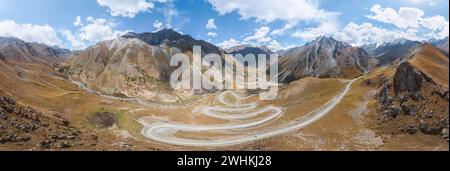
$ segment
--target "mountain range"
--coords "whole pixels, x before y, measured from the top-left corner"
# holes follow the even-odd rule
[[[175,67],[170,67],[170,58],[175,54],[182,53],[192,57],[192,52],[193,46],[201,46],[203,55],[212,53],[221,55],[224,54],[223,50],[203,40],[197,40],[188,35],[183,35],[170,29],[164,29],[154,33],[128,33],[114,40],[101,42],[75,54],[71,58],[68,63],[67,74],[73,79],[81,82],[89,87],[106,94],[112,94],[137,97],[159,101],[173,101],[177,99],[173,93],[167,89],[170,76]],[[167,94],[162,96],[163,92]]]
[[[235,55],[236,54],[240,54],[244,56],[248,54],[264,54],[269,55],[273,53],[268,47],[264,46],[259,46],[243,45],[239,45],[229,48],[225,49],[225,52]]]
[[[435,46],[448,55],[449,53],[449,37],[446,37],[446,38],[439,40],[433,39],[428,41],[428,43],[429,43]]]
[[[291,50],[280,57],[279,73],[280,77],[279,78],[280,82],[287,83],[297,80],[301,78],[310,76],[315,77],[341,77],[352,78],[363,74],[371,69],[372,58],[362,48],[354,47],[346,43],[334,39],[330,37],[321,36],[303,46]]]
[[[12,59],[30,62],[52,63],[66,61],[68,74],[75,80],[80,81],[90,87],[108,94],[118,94],[142,96],[141,90],[151,89],[168,81],[171,73],[174,69],[169,66],[170,57],[177,53],[183,53],[192,56],[192,46],[202,46],[202,55],[210,53],[225,54],[266,54],[268,58],[273,52],[265,46],[256,47],[248,45],[241,45],[226,49],[222,49],[212,44],[202,40],[197,40],[188,35],[183,35],[171,29],[164,29],[154,33],[127,33],[113,40],[100,42],[83,50],[73,52],[69,50],[38,43],[28,43],[16,38],[0,37],[0,53],[3,59]],[[278,52],[279,56],[279,79],[281,83],[289,83],[305,77],[336,77],[353,78],[373,69],[376,63],[380,66],[403,60],[412,54],[423,43],[404,39],[398,39],[386,42],[367,45],[360,47],[353,47],[347,43],[336,40],[331,37],[321,36],[316,39],[300,47]],[[448,38],[441,40],[433,40],[427,41],[444,52],[448,51]]]
[[[190,149],[186,147],[161,143],[145,136],[149,133],[156,135],[170,134],[169,139],[209,142],[214,139],[216,143],[225,138],[256,138],[248,134],[261,131],[265,134],[282,127],[292,128],[297,123],[310,125],[301,131],[302,135],[314,135],[299,139],[296,132],[273,138],[262,139],[251,143],[227,147],[231,149],[251,149],[272,148],[302,150],[318,149],[327,150],[356,149],[361,150],[448,149],[448,102],[449,58],[445,50],[448,39],[419,42],[402,39],[359,47],[323,35],[302,46],[279,52],[279,95],[276,100],[259,101],[253,97],[255,90],[206,91],[199,93],[192,90],[173,90],[169,85],[170,74],[176,69],[168,64],[174,54],[183,53],[192,58],[192,46],[202,46],[202,55],[209,53],[227,54],[274,53],[266,47],[239,46],[224,50],[212,44],[169,29],[164,29],[153,33],[127,33],[113,40],[103,41],[82,50],[72,51],[43,44],[26,42],[16,38],[0,37],[0,149],[30,149],[35,150],[50,149],[139,150],[153,149],[157,150]],[[266,115],[275,120],[241,130],[202,132],[212,125],[221,125],[234,127],[256,123],[254,117],[266,119]],[[154,130],[144,129],[153,124],[164,127]],[[163,126],[182,124],[183,129]],[[345,139],[344,146],[335,144]],[[235,111],[243,112],[230,116]]]
[[[0,52],[4,57],[6,59],[12,59],[20,61],[29,62],[37,62],[45,64],[50,64],[64,61],[67,58],[71,55],[71,51],[67,49],[60,48],[55,46],[50,46],[40,43],[35,43],[33,42],[29,43],[13,37],[0,37]]]
[[[408,55],[413,49],[421,45],[422,43],[417,41],[413,41],[402,38],[401,39],[397,39],[390,41],[382,43],[379,43],[368,45],[361,47],[365,50],[372,56],[376,59],[378,60],[378,65],[384,65],[389,64]]]
[[[163,45],[167,47],[175,47],[179,49],[183,52],[192,51],[193,46],[202,46],[202,54],[210,54],[208,53],[222,54],[222,50],[214,45],[205,41],[201,40],[195,40],[192,36],[188,35],[183,35],[171,29],[163,29],[159,31],[154,33],[128,33],[120,37],[130,39],[137,38],[149,45],[154,46],[159,46]]]

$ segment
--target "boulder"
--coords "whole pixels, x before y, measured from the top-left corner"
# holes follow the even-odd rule
[[[425,134],[437,135],[441,134],[441,129],[439,125],[433,123],[429,123],[423,120],[420,121],[420,125],[419,127],[421,132]]]
[[[422,86],[426,80],[421,72],[416,69],[408,62],[403,62],[397,69],[394,77],[394,81],[393,83],[395,94],[397,95],[403,92],[419,92]]]
[[[389,96],[388,92],[388,88],[385,84],[385,86],[383,86],[383,89],[382,87],[378,94],[378,98],[382,105],[385,106],[390,105],[392,103],[393,99],[393,98]]]
[[[449,128],[446,128],[442,129],[441,133],[441,137],[444,139],[448,139],[449,137]]]
[[[401,106],[401,108],[405,115],[410,115],[412,110],[412,108],[409,104],[405,103],[403,103],[399,106]]]
[[[7,116],[5,111],[1,108],[0,109],[0,119],[5,120],[7,120]]]
[[[31,140],[31,137],[25,136],[20,136],[13,132],[7,132],[9,133],[2,134],[0,137],[0,144],[9,143],[21,143],[26,142]]]
[[[415,126],[411,125],[408,125],[399,129],[401,130],[399,131],[404,132],[410,134],[415,134],[418,130],[419,129]]]
[[[398,107],[394,105],[387,107],[384,111],[383,113],[385,113],[383,114],[394,118],[398,116],[400,113],[400,111]]]

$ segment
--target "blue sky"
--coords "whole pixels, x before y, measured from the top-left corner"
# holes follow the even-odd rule
[[[449,0],[317,0],[196,0],[58,0],[0,0],[0,36],[12,36],[20,38],[26,41],[34,41],[76,49],[84,48],[99,41],[111,39],[127,31],[142,32],[152,32],[165,27],[169,27],[185,34],[190,34],[195,38],[209,41],[219,46],[226,47],[240,44],[265,45],[274,50],[284,49],[301,45],[321,35],[331,36],[354,45],[358,45],[381,42],[396,38],[406,38],[415,40],[438,39],[448,36]],[[80,22],[75,22],[78,17]]]

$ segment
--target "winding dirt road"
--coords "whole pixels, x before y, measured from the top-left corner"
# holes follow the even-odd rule
[[[138,120],[144,127],[141,132],[146,138],[163,143],[176,145],[187,146],[209,147],[226,146],[236,145],[246,143],[283,134],[304,128],[322,118],[337,106],[349,91],[354,82],[360,78],[350,80],[342,91],[322,106],[298,119],[277,127],[257,130],[251,128],[259,128],[265,124],[275,120],[283,115],[285,110],[280,107],[274,106],[266,106],[258,108],[257,103],[246,103],[242,104],[241,101],[251,98],[253,96],[245,97],[240,97],[237,93],[230,91],[224,92],[218,95],[217,100],[224,106],[204,106],[200,113],[210,117],[224,120],[245,122],[249,119],[265,114],[263,118],[246,123],[232,122],[237,124],[209,125],[187,125],[176,123],[169,123],[165,121],[156,121],[150,117],[143,117]],[[179,138],[174,134],[180,131],[189,132],[216,132],[231,133],[238,132],[242,135],[224,136],[217,138],[207,138],[201,139]],[[227,95],[233,96],[235,100],[233,103],[226,100]]]
[[[347,81],[348,83],[342,91],[326,103],[313,111],[299,118],[285,124],[276,127],[264,128],[265,125],[282,117],[285,112],[283,108],[271,105],[259,107],[256,102],[246,103],[241,103],[257,95],[242,97],[238,94],[232,91],[228,91],[218,94],[216,100],[223,105],[217,106],[203,106],[200,111],[203,115],[213,118],[229,121],[230,124],[216,125],[188,125],[157,120],[151,116],[141,118],[137,121],[144,126],[141,132],[143,136],[149,139],[163,143],[184,146],[210,147],[229,146],[247,143],[262,139],[276,136],[304,128],[315,122],[326,115],[337,106],[350,90],[353,83],[361,77]],[[179,131],[188,132],[216,132],[228,134],[231,133],[239,133],[239,135],[227,135],[216,138],[193,139],[187,138],[180,138],[174,135]],[[133,101],[145,106],[157,106],[159,105],[147,103],[135,98],[123,98],[106,95],[86,87],[83,83],[70,79],[74,83],[87,92],[96,94],[103,97],[113,99],[127,101]],[[233,97],[234,101],[227,100],[227,96]],[[192,111],[194,114],[196,111]]]

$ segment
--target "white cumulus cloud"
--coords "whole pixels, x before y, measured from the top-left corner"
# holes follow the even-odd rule
[[[271,34],[275,36],[287,34],[286,32],[294,28],[301,22],[315,22],[319,23],[335,19],[340,13],[323,10],[319,6],[318,1],[306,0],[279,0],[275,1],[271,0],[208,0],[216,11],[221,15],[224,15],[229,13],[236,12],[245,20],[250,19],[254,19],[258,22],[270,23],[276,21],[282,21],[287,23],[282,27],[274,30]]]
[[[267,47],[273,51],[277,51],[283,49],[287,49],[293,47],[292,45],[287,45],[279,43],[277,40],[273,40],[269,35],[270,31],[270,28],[266,26],[262,26],[262,27],[255,29],[255,31],[253,35],[246,37],[241,41],[236,40],[234,39],[230,39],[223,42],[216,44],[220,47],[225,48],[223,49],[229,48],[240,45],[248,45],[256,47],[262,46],[266,46]]]
[[[113,39],[119,36],[124,33],[126,32],[123,31],[118,31],[113,29],[114,25],[114,23],[109,22],[108,23],[106,19],[100,18],[95,19],[91,17],[88,17],[87,20],[89,23],[79,29],[79,37],[84,41],[96,42]]]
[[[245,44],[251,44],[255,42],[260,43],[268,42],[272,40],[272,38],[268,36],[269,32],[270,32],[270,28],[266,26],[262,26],[262,27],[255,29],[255,33],[252,35],[245,38],[244,39]]]
[[[81,17],[79,16],[78,15],[73,23],[74,26],[82,26],[83,24],[81,20]]]
[[[301,31],[297,31],[291,35],[293,37],[300,38],[304,40],[309,41],[314,40],[316,37],[321,36],[330,36],[337,32],[339,29],[336,23],[332,22],[323,22],[325,23],[321,23],[318,27],[306,28],[305,30]]]
[[[155,6],[154,2],[164,3],[172,0],[97,0],[97,3],[101,6],[107,7],[109,9],[109,13],[113,16],[119,16],[133,18],[139,13],[142,12],[146,12],[151,11],[154,7]]]
[[[158,31],[163,29],[163,23],[158,20],[157,20],[153,23],[153,27],[157,30],[155,31]]]
[[[173,3],[167,3],[163,9],[162,10],[163,13],[166,21],[168,23],[172,23],[173,18],[179,16],[180,14]],[[163,2],[165,1],[160,1]],[[167,2],[169,2],[168,0]]]
[[[374,14],[366,16],[369,18],[381,22],[391,24],[398,28],[403,33],[409,33],[406,35],[412,36],[418,32],[430,32],[425,35],[426,38],[435,38],[439,39],[448,36],[449,32],[449,22],[442,16],[438,15],[429,17],[425,17],[424,11],[420,9],[409,7],[400,7],[398,11],[392,8],[387,7],[385,8],[378,4],[376,4],[369,10]]]
[[[238,41],[232,38],[230,39],[217,44],[217,46],[218,46],[224,49],[230,48],[236,46],[240,45],[242,44]]]
[[[284,50],[289,49],[295,47],[294,45],[287,45],[283,44],[283,45],[278,42],[279,41],[273,40],[268,44],[266,45],[272,52],[276,52],[280,50]]]
[[[216,37],[219,35],[215,32],[209,32],[206,34],[210,37]]]
[[[433,38],[436,39],[441,39],[447,37],[449,33],[449,22],[442,16],[437,15],[435,16],[427,17],[423,11],[417,8],[405,7],[401,7],[397,10],[389,7],[384,8],[377,4],[369,9],[372,14],[365,16],[368,18],[379,22],[393,25],[395,27],[384,27],[378,26],[370,22],[365,22],[361,24],[350,22],[342,28],[336,21],[324,21],[316,27],[312,27],[297,31],[290,36],[298,38],[306,41],[310,41],[321,35],[330,36],[334,37],[339,40],[349,43],[355,46],[359,46],[367,44],[377,43],[381,43],[395,39],[402,38],[418,41],[422,41]]]
[[[385,28],[378,27],[370,23],[366,23],[358,24],[351,22],[344,27],[340,32],[335,33],[334,37],[339,40],[344,41],[353,45],[358,46],[375,43],[381,43],[392,40],[401,38],[405,38],[410,40],[421,41],[428,39],[422,36],[417,35],[417,30],[413,29],[399,30],[400,29],[394,30],[389,30]]]
[[[52,46],[61,46],[62,42],[59,38],[54,28],[48,25],[25,24],[16,23],[15,21],[11,20],[2,20],[4,21],[0,21],[0,36],[9,37],[15,37],[23,40],[29,42],[37,42],[46,44]]]
[[[115,30],[115,24],[112,22],[110,22],[103,18],[99,18],[87,17],[84,25],[78,27],[76,33],[73,33],[69,31],[65,30],[61,32],[67,40],[71,43],[71,47],[74,49],[81,49],[86,47],[87,45],[94,44],[101,41],[114,39],[127,32],[132,30],[119,31],[121,30]]]
[[[408,7],[401,7],[397,12],[395,9],[391,8],[384,8],[382,7],[379,4],[373,5],[370,10],[370,11],[374,13],[373,15],[368,15],[367,17],[371,19],[386,23],[394,24],[396,27],[401,28],[415,28],[419,27],[420,19],[424,16],[424,12],[422,10],[414,8]]]
[[[280,36],[285,35],[285,33],[289,30],[293,29],[293,28],[299,23],[295,21],[293,22],[289,22],[281,28],[273,30],[271,34],[271,35],[276,36]]]
[[[385,29],[378,27],[377,27],[370,23],[365,22],[367,23],[358,24],[351,22],[344,27],[341,32],[335,34],[335,38],[342,41],[349,43],[353,45],[358,46],[366,44],[379,43],[389,40],[393,39],[398,38],[396,32]]]
[[[72,34],[72,32],[68,30],[65,30],[61,31],[62,35],[65,36],[65,37],[70,44],[70,45],[72,48],[73,49],[81,49],[85,47],[86,47],[86,43],[76,38],[76,36]]]
[[[213,19],[209,19],[207,23],[206,28],[210,30],[213,29],[217,29],[217,27],[215,23],[215,19],[211,18]]]
[[[276,20],[295,21],[321,20],[328,17],[336,15],[337,14],[333,12],[329,12],[319,8],[318,4],[314,1],[306,0],[280,0],[276,1],[270,0],[208,0],[212,5],[217,12],[222,15],[236,11],[241,15],[242,19],[256,18],[256,20],[266,22],[272,22]]]

